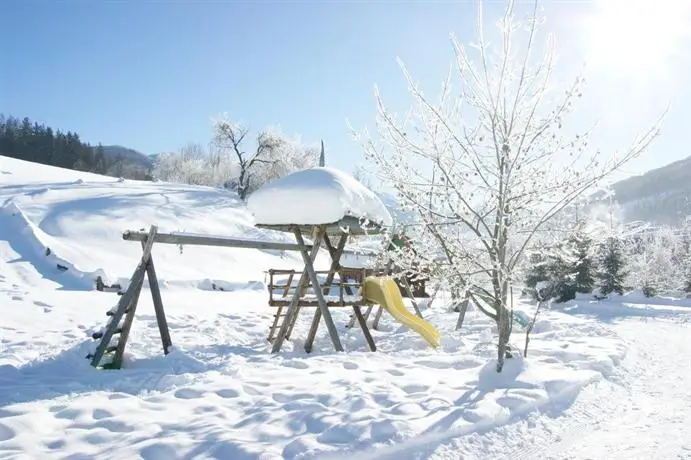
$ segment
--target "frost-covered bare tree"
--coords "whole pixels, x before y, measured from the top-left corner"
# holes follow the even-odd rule
[[[255,145],[248,147],[246,140],[249,133],[249,128],[239,123],[232,122],[224,116],[214,121],[214,137],[213,144],[219,152],[232,156],[238,167],[237,188],[240,198],[244,199],[253,191],[267,181],[275,179],[295,170],[317,165],[319,151],[313,147],[304,146],[298,139],[290,139],[276,130],[269,128],[260,131],[257,136]]]
[[[682,229],[663,226],[633,235],[628,238],[628,243],[625,248],[627,263],[627,275],[625,279],[626,285],[634,289],[641,289],[646,296],[661,294],[672,295],[684,290],[685,267],[683,263],[685,252]]]
[[[510,296],[515,269],[536,235],[551,218],[604,178],[641,153],[659,132],[661,118],[620,154],[603,155],[588,144],[588,132],[569,134],[563,127],[581,95],[584,79],[579,76],[563,90],[558,90],[553,83],[554,47],[550,37],[541,46],[537,0],[527,20],[517,21],[513,2],[509,1],[499,24],[499,39],[496,48],[485,37],[482,5],[478,7],[477,43],[467,48],[452,37],[455,65],[443,81],[440,97],[434,100],[425,95],[401,63],[412,101],[412,108],[401,118],[386,108],[377,88],[376,99],[378,111],[376,137],[365,131],[355,136],[363,143],[366,156],[384,183],[396,190],[403,205],[417,216],[416,252],[443,258],[436,266],[452,288],[466,290],[475,306],[496,322],[498,330],[497,372],[501,372],[507,352],[512,323]]]
[[[201,144],[189,144],[175,152],[160,153],[154,161],[153,173],[154,177],[164,181],[197,185],[217,186],[223,176],[231,174],[230,170],[232,166],[212,155],[207,154]]]

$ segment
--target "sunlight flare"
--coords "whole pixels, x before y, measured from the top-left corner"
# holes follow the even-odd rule
[[[634,77],[648,77],[655,74],[664,74],[669,72],[669,62],[683,50],[685,41],[691,32],[691,2],[683,0],[662,0],[655,2],[648,0],[598,0],[594,12],[586,22],[584,35],[586,58],[591,65],[612,74],[624,74]]]

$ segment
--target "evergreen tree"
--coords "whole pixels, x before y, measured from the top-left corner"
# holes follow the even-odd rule
[[[541,253],[533,253],[528,257],[529,263],[529,267],[526,274],[525,281],[526,286],[530,288],[535,288],[538,282],[548,280],[547,266],[548,266],[546,259]]]
[[[582,230],[578,230],[570,239],[574,249],[576,261],[574,269],[575,273],[574,283],[576,292],[583,293],[591,293],[595,285],[593,260],[591,254],[592,240]]]
[[[615,292],[621,295],[624,289],[623,281],[625,276],[624,267],[624,256],[621,240],[611,235],[600,245],[599,252],[599,269],[597,275],[599,283],[599,288],[602,295],[608,295]]]
[[[94,167],[93,172],[100,174],[106,174],[107,172],[106,160],[103,146],[102,146],[100,142],[95,150],[94,155]]]
[[[553,298],[558,302],[565,302],[575,298],[576,288],[576,284],[575,280],[577,259],[575,246],[570,240],[550,248],[545,248],[539,253],[532,253],[529,259],[531,264],[526,277],[526,285],[534,289],[539,281],[549,281],[551,286],[549,290],[548,297]]]
[[[108,169],[113,169],[117,176],[148,180],[152,180],[149,171],[142,167],[126,164],[123,158],[109,161],[101,144],[96,148],[82,141],[77,133],[66,131],[54,130],[50,127],[34,122],[27,118],[20,119],[10,116],[6,117],[0,113],[0,155],[48,165],[102,174],[113,174]]]

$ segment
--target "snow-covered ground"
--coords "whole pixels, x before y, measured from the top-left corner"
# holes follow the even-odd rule
[[[509,359],[502,374],[495,373],[492,325],[479,312],[469,311],[462,331],[454,331],[456,319],[441,294],[422,314],[442,332],[442,348],[433,351],[421,338],[385,315],[374,335],[379,351],[369,352],[359,329],[345,329],[349,313],[335,309],[334,316],[346,353],[334,352],[325,327],[320,328],[312,354],[305,354],[302,346],[312,315],[302,315],[291,340],[279,354],[271,354],[266,337],[273,313],[264,281],[268,268],[298,268],[302,265],[297,254],[243,249],[155,246],[153,252],[175,350],[163,357],[148,289],[145,285],[132,329],[124,369],[111,371],[93,369],[85,357],[97,345],[89,336],[106,324],[105,312],[118,302],[117,293],[95,291],[94,278],[101,275],[106,283],[126,283],[142,253],[138,243],[122,241],[122,231],[158,225],[160,230],[291,241],[290,235],[253,228],[253,217],[234,195],[222,190],[161,183],[126,181],[0,158],[0,459],[64,458],[151,459],[200,458],[238,459],[253,458],[452,458],[690,458],[691,440],[685,433],[691,422],[688,312],[683,306],[646,307],[633,303],[579,301],[542,314],[533,333],[528,359]],[[516,325],[511,343],[522,350],[523,332]],[[323,269],[330,260],[324,252],[316,263]],[[530,312],[532,305],[522,301],[515,307]]]

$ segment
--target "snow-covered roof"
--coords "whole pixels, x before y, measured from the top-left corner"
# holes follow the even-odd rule
[[[248,207],[258,225],[319,225],[337,222],[345,217],[353,217],[367,220],[383,226],[390,226],[393,222],[390,213],[376,194],[347,173],[331,167],[316,167],[297,171],[266,184],[249,196]]]

